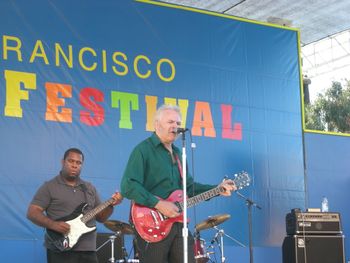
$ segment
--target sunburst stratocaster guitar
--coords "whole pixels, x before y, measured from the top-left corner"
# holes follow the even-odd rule
[[[183,218],[182,213],[177,217],[173,218],[168,218],[163,215],[155,209],[133,203],[131,207],[131,218],[133,222],[135,228],[138,233],[145,241],[150,242],[158,242],[164,239],[169,233],[174,222],[183,222]],[[217,187],[190,198],[186,200],[188,208],[198,204],[199,203],[219,195],[226,190],[222,187],[217,185]],[[249,185],[250,181],[249,175],[245,172],[241,172],[243,173],[236,174],[233,180],[237,188],[237,189],[241,189]],[[177,190],[172,192],[166,200],[175,203],[179,208],[181,212],[183,209],[183,199],[182,190]]]
[[[54,231],[50,229],[46,229],[46,233],[48,242],[55,247],[60,251],[65,251],[69,250],[74,247],[82,235],[90,232],[95,230],[96,226],[89,227],[85,224],[88,222],[97,214],[112,204],[117,200],[119,204],[123,199],[120,193],[116,193],[117,199],[111,198],[93,209],[84,214],[84,216],[82,212],[87,205],[86,203],[83,203],[76,208],[73,213],[56,221],[64,221],[70,225],[70,229],[69,233],[64,235],[58,232]]]

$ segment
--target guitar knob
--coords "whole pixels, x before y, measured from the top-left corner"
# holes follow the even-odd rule
[[[165,232],[161,232],[161,235],[164,236],[165,236]]]
[[[148,229],[149,234],[150,233],[154,231],[152,229]]]

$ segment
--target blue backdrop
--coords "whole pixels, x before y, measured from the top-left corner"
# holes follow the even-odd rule
[[[252,177],[252,185],[241,192],[261,205],[262,210],[253,209],[253,241],[262,262],[280,257],[280,249],[285,233],[285,214],[293,207],[305,208],[304,166],[300,94],[300,76],[297,31],[250,22],[223,15],[127,0],[111,1],[39,1],[5,0],[0,2],[0,31],[1,35],[0,80],[0,166],[1,210],[0,243],[4,250],[5,262],[40,262],[44,261],[42,242],[43,230],[29,222],[25,216],[27,207],[38,186],[58,173],[63,152],[70,147],[79,147],[86,154],[82,177],[94,183],[105,200],[117,189],[130,152],[135,145],[152,132],[152,115],[156,107],[166,102],[177,103],[181,107],[185,126],[191,129],[192,137],[187,138],[188,160],[197,182],[218,183],[225,177],[244,170]],[[247,209],[244,200],[235,195],[230,199],[217,198],[191,209],[189,214],[191,218],[190,229],[209,216],[226,213],[232,218],[221,225],[225,232],[247,246],[248,241]],[[246,258],[249,251],[227,237],[228,258],[242,254]],[[125,200],[115,211],[111,219],[128,222],[129,201]],[[216,233],[207,229],[200,235],[208,240]],[[110,231],[100,224],[97,231],[104,232]],[[196,146],[192,153],[190,146],[192,140]],[[22,249],[21,254],[15,252],[19,245]]]

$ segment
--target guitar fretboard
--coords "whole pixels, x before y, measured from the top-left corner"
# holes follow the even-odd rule
[[[221,193],[225,191],[225,190],[223,187],[219,186],[217,187],[212,189],[195,196],[187,199],[187,207],[189,208],[196,205],[201,202],[209,199],[219,195]],[[180,203],[181,209],[183,209],[183,203]]]
[[[114,200],[115,199],[111,198],[110,199],[101,204],[88,212],[81,218],[81,220],[83,223],[87,223],[89,221],[97,214],[103,210],[114,202]]]
[[[190,198],[187,198],[186,202],[188,208],[194,206],[203,201],[205,201],[219,195],[223,192],[225,192],[225,188],[221,186],[217,186],[217,187]],[[236,186],[237,189],[241,189],[246,186],[249,185],[250,180],[249,175],[245,172],[235,175],[235,179],[233,181]],[[183,210],[183,202],[179,203],[179,204],[182,210]]]

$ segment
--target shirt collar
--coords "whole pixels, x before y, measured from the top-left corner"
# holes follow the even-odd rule
[[[154,146],[156,147],[160,145],[162,145],[162,143],[159,138],[155,132],[153,132],[152,136],[150,138],[151,141]]]
[[[62,176],[61,171],[57,177],[57,179],[60,184],[64,184],[67,185],[67,184],[63,178],[63,174]],[[83,184],[83,179],[82,181],[80,177],[78,177],[76,182],[76,186],[78,186],[82,184]]]
[[[151,135],[150,140],[155,147],[158,147],[160,144],[164,149],[165,147],[162,142],[161,142],[159,138],[155,132],[153,132],[152,137]],[[175,153],[178,153],[179,151],[177,147],[173,144],[172,143],[172,148]]]

